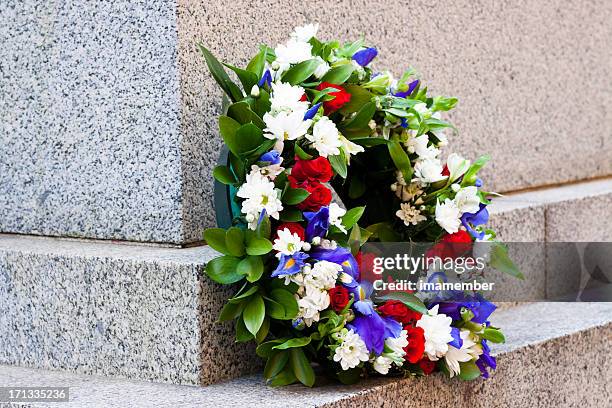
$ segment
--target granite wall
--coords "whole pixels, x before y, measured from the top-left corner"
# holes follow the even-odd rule
[[[612,3],[600,0],[582,2],[533,0],[488,2],[484,1],[431,2],[427,1],[254,1],[188,0],[145,2],[49,2],[42,5],[11,0],[0,12],[0,38],[5,46],[0,49],[1,94],[0,114],[0,232],[10,232],[178,243],[200,240],[201,229],[214,223],[211,170],[221,143],[215,132],[221,95],[194,46],[201,39],[222,60],[243,65],[262,41],[271,45],[284,40],[294,26],[313,21],[321,24],[320,37],[348,40],[362,34],[381,50],[376,66],[392,68],[398,75],[404,67],[415,66],[433,92],[459,96],[460,104],[450,118],[461,131],[451,139],[453,149],[472,157],[488,151],[494,159],[485,171],[486,188],[504,191],[612,175],[612,49],[608,40],[612,37]]]

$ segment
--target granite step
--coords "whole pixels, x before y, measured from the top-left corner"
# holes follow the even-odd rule
[[[507,343],[494,346],[493,352],[498,356],[498,369],[490,379],[465,382],[455,379],[447,379],[438,373],[425,378],[372,378],[353,386],[326,384],[309,389],[299,385],[277,388],[267,387],[260,376],[248,376],[204,387],[173,385],[82,375],[71,373],[0,365],[0,386],[57,386],[70,387],[70,407],[147,407],[151,406],[194,407],[234,406],[267,407],[397,407],[449,406],[474,408],[488,407],[607,406],[612,390],[612,360],[608,357],[612,342],[612,303],[534,303],[498,313],[493,322],[506,328]],[[41,407],[55,405],[35,404]]]
[[[0,363],[48,369],[63,369],[79,373],[115,376],[177,384],[205,385],[257,371],[260,363],[254,355],[252,347],[233,343],[233,326],[214,322],[224,301],[235,289],[218,286],[201,275],[202,267],[217,253],[206,246],[181,249],[113,242],[98,242],[0,234],[0,341]],[[563,187],[510,195],[496,201],[492,208],[492,222],[504,241],[542,242],[566,237],[578,223],[587,229],[580,232],[585,239],[591,230],[593,240],[611,241],[605,232],[612,230],[612,180],[602,180]],[[570,282],[573,278],[571,270],[562,270],[568,275],[559,280],[560,270],[548,273],[545,259],[534,259],[524,269],[525,281],[508,278],[504,286],[518,298],[542,299],[553,282]]]

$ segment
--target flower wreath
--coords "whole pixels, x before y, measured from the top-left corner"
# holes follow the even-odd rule
[[[372,285],[359,272],[366,256],[359,250],[366,241],[427,241],[437,243],[432,253],[448,255],[447,244],[494,240],[494,232],[486,228],[488,200],[477,173],[487,160],[486,156],[472,162],[452,153],[443,164],[439,148],[448,143],[444,131],[454,127],[440,116],[456,105],[458,99],[429,95],[411,69],[395,80],[390,72],[376,72],[369,67],[378,52],[360,40],[342,45],[338,41],[323,42],[316,39],[317,24],[296,28],[287,42],[273,49],[264,45],[244,69],[221,63],[202,45],[198,45],[213,76],[226,95],[218,126],[228,152],[213,172],[216,181],[216,211],[222,227],[205,230],[204,241],[223,255],[207,263],[206,274],[220,284],[242,283],[235,296],[229,299],[220,313],[219,321],[235,321],[237,342],[256,341],[258,355],[267,360],[263,374],[272,386],[300,382],[311,387],[315,381],[315,369],[349,384],[370,373],[423,375],[439,370],[466,380],[488,375],[488,369],[496,366],[487,342],[504,342],[502,331],[489,325],[489,317],[496,307],[478,294],[462,293],[447,301],[404,292],[391,292],[372,300]],[[511,274],[520,275],[500,244],[489,252],[490,263]],[[224,66],[235,73],[243,89],[230,79]]]

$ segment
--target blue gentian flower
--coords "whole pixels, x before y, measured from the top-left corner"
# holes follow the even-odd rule
[[[376,48],[372,47],[358,51],[354,54],[352,58],[355,61],[361,66],[364,67],[366,66],[377,56],[378,52]]]
[[[477,232],[474,228],[480,225],[483,225],[487,223],[489,218],[489,213],[486,207],[486,205],[481,203],[479,209],[476,213],[465,213],[461,216],[461,220],[462,224],[471,235],[475,238],[479,239],[483,239],[485,232]]]
[[[477,178],[474,185],[479,188],[482,187],[483,183],[483,181],[479,178]]]
[[[274,277],[282,276],[293,275],[299,272],[304,265],[305,261],[308,257],[307,253],[300,252],[296,252],[295,254],[289,255],[282,254],[279,260],[279,263],[276,269],[272,272],[271,276]]]
[[[322,104],[323,103],[319,102],[306,111],[304,115],[304,120],[308,120],[313,118],[315,116],[319,109]]]
[[[452,327],[451,331],[451,335],[454,339],[450,342],[448,344],[458,349],[462,348],[463,342],[463,341],[460,336],[460,330],[456,327]]]
[[[488,378],[489,376],[488,368],[496,369],[496,359],[490,355],[490,349],[488,346],[487,341],[483,339],[481,343],[483,352],[479,357],[476,363],[481,372],[482,378]]]
[[[259,159],[259,161],[264,162],[268,162],[272,165],[280,164],[281,160],[280,153],[277,151],[273,150],[263,154]]]
[[[329,228],[329,207],[323,206],[316,212],[304,212],[303,214],[308,222],[307,226],[305,230],[306,239],[310,242],[315,237],[320,237],[322,238],[326,235]]]
[[[272,77],[270,71],[267,69],[262,76],[258,83],[258,86],[261,87],[265,84],[267,84],[268,87],[271,87],[272,81]]]
[[[411,94],[419,83],[419,81],[418,79],[410,83],[407,90],[402,92],[397,92],[392,95],[398,97],[402,98],[405,98]]]

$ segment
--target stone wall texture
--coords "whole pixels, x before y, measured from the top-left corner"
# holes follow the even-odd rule
[[[503,192],[612,174],[612,48],[608,42],[612,35],[612,3],[606,0],[579,2],[542,0],[433,2],[427,1],[255,1],[187,0],[144,2],[40,2],[11,0],[0,11],[0,88],[0,231],[38,234],[181,243],[200,240],[201,229],[214,224],[211,171],[222,143],[215,130],[221,95],[196,49],[195,41],[202,41],[221,59],[237,65],[244,64],[262,42],[273,45],[284,40],[295,25],[318,21],[321,38],[353,39],[362,34],[381,51],[375,65],[400,72],[413,65],[433,92],[457,96],[461,102],[450,118],[461,131],[451,139],[452,149],[471,157],[490,152],[493,160],[483,173],[486,188]]]

